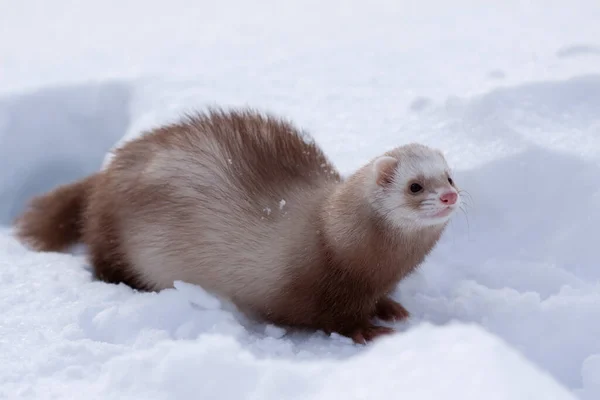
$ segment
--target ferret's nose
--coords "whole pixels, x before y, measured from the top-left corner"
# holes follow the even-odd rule
[[[456,192],[452,191],[451,192],[447,192],[443,194],[440,196],[440,200],[443,204],[448,205],[452,205],[456,203],[457,199],[458,196]]]

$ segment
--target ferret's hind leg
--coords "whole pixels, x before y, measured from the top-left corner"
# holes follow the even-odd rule
[[[123,283],[137,290],[153,290],[136,270],[127,257],[116,221],[117,219],[115,205],[110,198],[93,196],[85,215],[85,223],[83,231],[83,241],[87,245],[89,256],[96,278],[103,281],[116,284]]]

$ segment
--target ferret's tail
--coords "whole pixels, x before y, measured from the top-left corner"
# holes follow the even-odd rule
[[[96,174],[73,183],[61,186],[45,194],[32,199],[24,213],[15,220],[16,236],[24,243],[39,251],[62,251],[81,240],[82,232],[83,214],[86,207],[89,194],[100,175]]]

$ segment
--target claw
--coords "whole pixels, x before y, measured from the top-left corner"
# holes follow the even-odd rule
[[[393,300],[388,297],[383,297],[377,304],[375,312],[375,316],[380,319],[384,321],[399,321],[408,318],[410,314],[401,304]]]
[[[396,331],[394,329],[387,327],[372,325],[371,324],[357,329],[350,335],[353,341],[358,344],[365,344],[368,342],[372,341],[380,336],[394,333]]]

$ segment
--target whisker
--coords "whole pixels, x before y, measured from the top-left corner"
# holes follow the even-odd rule
[[[470,204],[466,202],[461,202],[460,207],[465,206],[467,208],[471,208],[474,207]]]
[[[470,236],[470,222],[469,220],[467,211],[463,208],[462,209],[462,204],[459,208],[463,213],[464,214],[467,225],[467,236],[469,240],[471,239]]]
[[[474,201],[473,196],[466,190],[462,189],[458,191],[459,195],[461,195],[461,197],[465,197],[469,201],[474,203]]]

